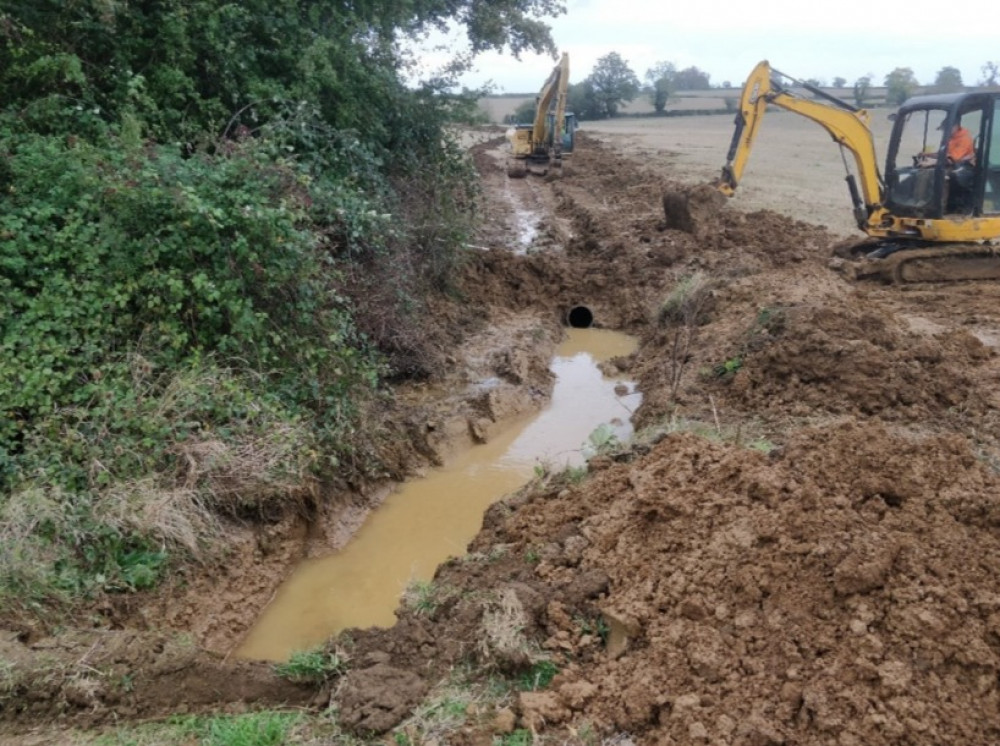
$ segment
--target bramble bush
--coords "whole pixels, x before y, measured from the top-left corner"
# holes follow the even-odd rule
[[[270,153],[271,143],[253,139],[229,144],[212,155],[181,156],[175,149],[153,146],[117,150],[48,136],[25,136],[8,141],[4,167],[6,194],[0,203],[0,421],[0,512],[19,514],[18,495],[60,506],[48,524],[33,522],[23,539],[56,545],[57,534],[70,539],[49,563],[65,577],[74,560],[111,584],[119,581],[107,566],[112,556],[122,569],[154,536],[142,528],[100,516],[109,490],[158,474],[160,492],[176,487],[162,476],[184,472],[201,443],[223,443],[230,463],[240,451],[284,455],[267,466],[273,471],[289,470],[299,480],[280,480],[279,493],[295,493],[313,471],[338,462],[354,440],[359,405],[375,395],[383,365],[356,329],[349,303],[338,291],[339,269],[328,248],[336,243],[349,254],[383,241],[390,225],[384,213],[348,179],[316,181],[303,164]],[[202,377],[201,392],[188,386],[184,406],[177,406],[177,382],[186,376]],[[324,212],[323,237],[315,230],[315,213]],[[219,490],[216,484],[195,502],[205,504]],[[294,453],[311,453],[314,463],[303,466]],[[12,549],[28,544],[3,542],[8,566]],[[269,442],[284,432],[285,445]],[[108,552],[98,552],[106,533]],[[244,482],[247,501],[256,496]],[[270,475],[258,481],[275,486]]]
[[[308,178],[291,163],[272,161],[251,141],[227,154],[184,158],[161,147],[117,154],[81,143],[69,148],[54,138],[37,137],[21,145],[7,158],[12,183],[0,208],[0,288],[6,301],[0,313],[0,410],[8,414],[0,438],[9,451],[18,433],[45,412],[91,401],[115,365],[141,340],[151,365],[172,367],[193,355],[211,353],[257,370],[285,389],[289,401],[307,404],[327,422],[342,421],[348,414],[344,394],[353,387],[374,385],[378,365],[361,347],[345,300],[335,292],[336,268],[325,263],[307,219],[310,196],[301,186]],[[326,194],[326,202],[352,202],[350,213],[359,212],[357,195]],[[363,230],[344,221],[351,242]]]
[[[95,144],[63,136],[8,134],[0,164],[0,359],[0,517],[7,524],[0,540],[0,596],[28,598],[133,589],[155,580],[171,551],[196,556],[215,532],[218,512],[264,510],[282,500],[297,499],[314,479],[341,468],[378,472],[368,450],[355,451],[363,437],[359,417],[388,373],[384,352],[397,368],[429,366],[418,311],[426,294],[446,288],[460,261],[462,246],[471,228],[476,196],[471,170],[447,139],[387,166],[353,135],[331,130],[302,107],[251,136],[220,142],[209,152],[186,154],[176,148],[113,137]],[[420,163],[438,164],[422,178]]]

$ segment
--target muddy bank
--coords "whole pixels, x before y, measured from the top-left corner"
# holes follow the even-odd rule
[[[243,711],[248,707],[309,706],[319,694],[316,685],[293,685],[276,674],[272,663],[240,661],[232,654],[280,585],[302,559],[334,552],[346,543],[401,479],[441,463],[455,452],[489,440],[510,421],[543,408],[552,392],[550,361],[563,331],[558,321],[522,311],[498,309],[478,319],[478,330],[447,354],[448,365],[434,380],[397,389],[393,404],[372,423],[383,432],[379,455],[389,471],[382,478],[360,483],[313,486],[302,503],[287,512],[225,519],[221,552],[171,575],[155,592],[105,596],[92,606],[47,619],[6,609],[1,627],[0,733],[16,734],[51,722],[84,729],[122,720],[160,718],[176,713]]]

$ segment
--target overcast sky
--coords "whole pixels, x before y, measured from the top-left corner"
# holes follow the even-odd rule
[[[988,61],[1000,62],[1000,7],[995,0],[975,0],[960,3],[888,0],[842,0],[830,4],[802,0],[769,0],[765,3],[730,0],[685,0],[670,3],[654,0],[567,0],[567,14],[548,20],[559,51],[569,53],[571,83],[587,78],[599,58],[616,51],[642,81],[646,70],[659,61],[673,62],[679,69],[695,66],[710,76],[710,84],[741,86],[753,66],[763,58],[784,73],[798,79],[817,78],[829,85],[836,76],[851,82],[870,74],[874,85],[881,85],[886,74],[898,67],[911,67],[919,84],[932,84],[941,67],[959,68],[965,85],[973,85],[982,79],[981,67]],[[460,81],[469,88],[493,82],[497,93],[537,93],[556,62],[548,57],[488,54],[477,57],[474,70]],[[422,57],[428,66],[441,59],[441,55],[428,52]],[[456,35],[449,41],[454,49],[462,42]]]

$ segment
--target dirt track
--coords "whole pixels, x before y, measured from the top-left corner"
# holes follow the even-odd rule
[[[0,709],[9,731],[55,718],[78,725],[175,712],[178,692],[189,686],[188,708],[225,707],[232,702],[336,704],[344,726],[362,734],[382,733],[398,725],[433,687],[472,660],[480,673],[516,675],[544,656],[560,668],[550,687],[511,700],[512,720],[492,710],[470,713],[466,724],[436,742],[485,745],[513,726],[534,730],[542,743],[725,744],[1000,743],[1000,423],[995,392],[1000,375],[1000,287],[990,284],[890,287],[851,284],[829,267],[831,245],[850,228],[825,230],[831,204],[849,214],[841,179],[824,191],[796,191],[801,222],[774,211],[741,212],[734,202],[696,235],[664,229],[659,196],[720,160],[707,146],[703,161],[629,140],[622,151],[607,146],[609,133],[585,130],[562,179],[506,179],[502,138],[488,140],[472,150],[483,177],[485,224],[468,269],[462,313],[441,311],[440,320],[465,318],[469,345],[451,351],[456,364],[444,375],[462,375],[484,356],[467,318],[479,318],[503,354],[490,358],[504,379],[538,387],[544,381],[536,364],[551,348],[502,331],[522,328],[525,314],[556,331],[568,308],[585,302],[599,324],[640,335],[641,350],[620,364],[641,382],[640,443],[593,459],[587,481],[552,474],[490,509],[470,557],[439,569],[433,611],[401,610],[392,630],[352,631],[350,673],[320,692],[280,683],[257,666],[234,668],[197,650],[175,650],[136,628],[142,619],[170,619],[178,632],[197,617],[226,619],[227,630],[196,633],[200,645],[223,647],[239,633],[231,599],[218,598],[205,583],[199,597],[186,597],[188,616],[117,612],[115,630],[90,631],[57,644],[24,636],[0,640],[7,660],[29,660],[67,649],[67,678],[40,678],[19,695],[26,706]],[[662,308],[677,283],[697,273],[708,291],[687,324]],[[69,664],[83,658],[94,670],[117,665],[138,683],[128,693],[87,685]],[[475,414],[454,401],[444,407],[459,433]],[[496,629],[504,614],[515,643]],[[526,214],[536,238],[524,247]],[[512,360],[526,373],[511,376]],[[255,570],[250,551],[244,572]]]

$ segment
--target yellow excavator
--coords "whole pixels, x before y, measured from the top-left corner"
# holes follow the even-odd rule
[[[841,147],[856,223],[868,238],[836,251],[843,258],[856,260],[852,265],[856,279],[875,278],[893,282],[926,282],[1000,278],[1000,251],[991,242],[1000,236],[1000,91],[977,91],[916,96],[907,100],[889,117],[893,122],[883,176],[880,172],[868,112],[809,84],[787,76],[763,61],[753,69],[742,91],[734,133],[722,173],[715,185],[726,196],[732,196],[739,184],[762,119],[769,105],[802,115],[822,126]],[[948,156],[949,139],[956,124],[968,130],[974,142],[974,158],[955,164]],[[857,175],[852,172],[844,151],[851,154]]]
[[[508,133],[511,149],[511,156],[508,165],[508,177],[525,177],[529,172],[540,175],[548,174],[550,168],[560,169],[564,157],[573,151],[576,118],[574,114],[566,111],[569,71],[569,55],[563,52],[560,60],[547,79],[536,99],[536,112],[532,123],[515,125]]]

